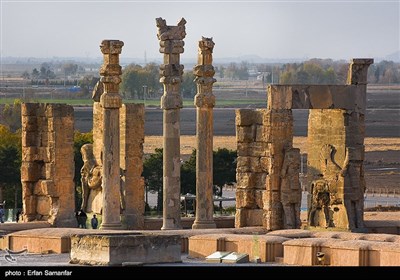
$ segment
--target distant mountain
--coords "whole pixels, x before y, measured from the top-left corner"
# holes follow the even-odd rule
[[[400,50],[398,51],[397,51],[393,53],[386,56],[385,56],[384,60],[387,60],[396,62],[400,62]]]

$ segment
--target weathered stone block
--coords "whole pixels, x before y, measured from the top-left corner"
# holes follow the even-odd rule
[[[37,198],[35,195],[27,195],[25,196],[24,197],[24,204],[23,210],[24,214],[28,215],[32,215],[36,214],[36,210]]]
[[[41,174],[41,172],[40,165],[36,162],[22,162],[21,167],[21,181],[28,181],[32,182],[36,181],[40,178]]]
[[[255,131],[255,127],[252,125],[250,126],[237,126],[236,129],[236,133],[237,141],[239,142],[250,143],[255,141],[255,135],[256,135]]]
[[[267,205],[271,205],[274,202],[280,201],[280,192],[276,191],[272,191],[266,190],[267,191],[263,191],[262,194],[263,205],[264,209],[268,209],[266,207]]]
[[[245,227],[252,226],[262,226],[263,224],[263,209],[249,209],[244,208],[240,209],[236,209],[235,218],[235,228]]]
[[[34,189],[34,193],[35,195],[44,196],[48,195],[54,197],[59,196],[58,192],[53,180],[39,180],[35,185]]]
[[[280,175],[278,174],[270,174],[266,176],[265,181],[265,185],[267,190],[278,191],[280,190]]]
[[[23,131],[32,132],[36,132],[38,129],[38,125],[37,120],[35,117],[31,116],[22,116],[21,121],[22,126],[23,130]]]
[[[267,156],[269,155],[268,144],[263,142],[259,142],[245,143],[238,142],[237,145],[237,150],[238,156],[252,156],[256,157]]]
[[[264,190],[257,190],[259,189],[255,190],[255,198],[256,208],[263,209],[264,204],[263,201],[264,193],[268,191]]]
[[[24,116],[36,116],[37,112],[36,112],[39,107],[39,104],[37,103],[22,103],[21,106],[21,115]]]
[[[257,208],[256,205],[255,189],[237,189],[236,192],[236,208],[247,208],[252,209]]]
[[[49,196],[45,196],[39,195],[35,197],[37,197],[37,201],[36,210],[37,214],[42,215],[48,215],[50,214],[51,204],[51,199]]]
[[[255,124],[262,124],[262,117],[264,110],[244,109],[237,109],[236,111],[235,109],[236,115],[235,122],[237,126],[249,126]]]
[[[237,159],[237,169],[236,167],[237,172],[262,172],[260,161],[260,158],[258,157],[251,157],[239,156]]]
[[[205,234],[199,235],[189,237],[189,247],[188,252],[190,257],[195,258],[204,258],[217,251],[222,251],[225,246],[224,242],[225,238],[215,234]]]
[[[26,147],[37,146],[38,142],[37,141],[37,133],[33,131],[22,131],[22,147]]]
[[[71,237],[71,259],[73,263],[97,265],[119,265],[130,262],[151,263],[166,263],[181,262],[181,237],[177,235],[150,235],[135,234],[131,235],[78,235]]]

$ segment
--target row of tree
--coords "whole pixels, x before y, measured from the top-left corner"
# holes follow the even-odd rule
[[[161,96],[163,90],[162,85],[159,81],[160,77],[159,70],[159,65],[150,62],[143,67],[137,64],[130,64],[124,68],[121,78],[122,80],[120,90],[123,96],[127,98],[138,99],[153,98]],[[181,86],[181,92],[184,98],[188,98],[193,97],[196,93],[196,86],[194,82],[194,76],[192,71],[188,71],[183,74]]]
[[[330,59],[312,59],[302,63],[285,64],[281,66],[280,72],[280,78],[279,82],[282,84],[343,84],[347,81],[348,66],[349,68],[348,62],[342,61],[334,61]],[[368,82],[376,84],[385,84],[400,83],[400,63],[395,63],[391,61],[381,61],[370,66],[368,70]]]
[[[35,80],[42,79],[54,79],[56,78],[55,69],[59,67],[61,72],[64,77],[77,74],[78,72],[80,73],[84,73],[85,71],[83,67],[78,65],[79,64],[71,63],[65,63],[61,65],[57,66],[56,66],[51,63],[46,62],[42,63],[39,69],[35,68],[34,68],[30,74],[28,71],[24,71],[21,75],[22,78],[27,79],[31,79]]]

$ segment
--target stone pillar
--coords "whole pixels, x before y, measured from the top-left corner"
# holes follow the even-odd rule
[[[172,229],[181,229],[180,198],[180,166],[181,162],[180,155],[180,108],[182,108],[182,99],[180,93],[180,86],[182,79],[183,67],[180,63],[180,55],[184,50],[184,44],[183,40],[186,36],[185,27],[186,21],[182,18],[176,26],[167,26],[165,20],[157,17],[156,21],[158,29],[157,36],[160,42],[160,53],[164,53],[164,61],[160,68],[160,81],[164,87],[164,93],[161,99],[161,107],[163,110],[163,225],[161,229],[165,230]]]
[[[21,107],[22,121],[22,157],[21,174],[23,209],[23,215],[22,220],[26,222],[33,221],[46,221],[55,226],[64,227],[76,227],[76,221],[74,213],[75,207],[74,168],[73,141],[74,122],[72,106],[61,104],[22,103]]]
[[[101,81],[104,87],[104,91],[100,98],[100,103],[103,110],[103,138],[102,173],[103,203],[103,208],[101,229],[121,229],[120,206],[120,162],[119,153],[120,144],[119,109],[121,106],[122,100],[119,94],[119,88],[121,69],[119,62],[119,55],[124,45],[122,41],[114,40],[103,40],[100,46],[104,58],[104,62],[100,69]]]
[[[212,84],[217,81],[213,77],[215,73],[212,63],[212,53],[214,45],[212,38],[203,38],[199,41],[198,58],[198,63],[194,69],[194,74],[196,75],[197,91],[194,101],[196,107],[197,117],[196,129],[197,133],[196,138],[196,216],[192,229],[217,228],[213,218],[213,209],[214,205],[213,200],[213,108],[215,104],[215,97],[212,92]]]
[[[129,229],[144,229],[144,214],[145,210],[144,191],[144,178],[141,176],[143,171],[143,154],[144,132],[144,104],[134,104],[123,104],[120,110],[120,156],[121,178],[121,206],[125,220],[126,227]]]

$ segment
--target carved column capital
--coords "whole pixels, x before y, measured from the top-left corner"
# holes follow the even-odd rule
[[[107,108],[120,108],[122,104],[122,100],[119,94],[119,85],[121,81],[120,75],[122,74],[121,66],[119,64],[119,56],[122,50],[124,43],[118,40],[103,40],[100,45],[101,52],[103,53],[103,64],[100,69],[101,81],[104,87],[104,94],[101,95],[100,100],[102,107]]]
[[[197,85],[197,93],[194,100],[195,107],[206,107],[211,108],[215,106],[215,97],[212,92],[212,87],[214,82],[216,82],[216,79],[214,79],[215,70],[212,64],[212,54],[215,43],[213,42],[211,38],[202,37],[198,45],[198,64],[194,67],[193,72],[196,77],[195,81]]]

